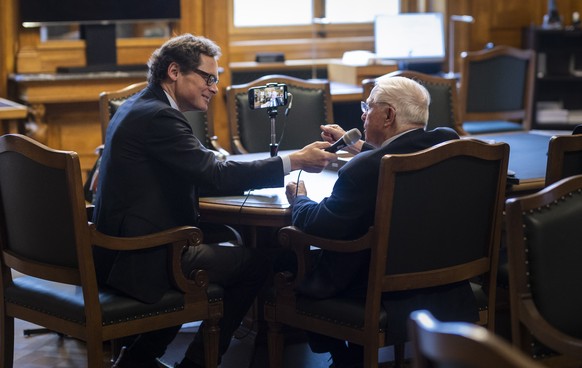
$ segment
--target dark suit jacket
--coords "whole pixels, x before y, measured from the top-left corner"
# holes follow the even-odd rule
[[[383,147],[361,152],[340,169],[331,196],[317,203],[304,196],[298,197],[294,203],[292,217],[293,224],[308,233],[327,238],[340,239],[354,239],[364,235],[373,224],[380,164],[381,158],[386,154],[394,154],[409,153],[425,149],[442,142],[460,137],[450,128],[439,128],[432,131],[420,129],[410,131]],[[388,339],[395,339],[406,335],[406,321],[409,313],[417,309],[428,309],[443,320],[459,318],[474,322],[478,317],[473,295],[468,283],[448,287],[427,289],[422,291],[393,293],[384,295],[384,305],[390,312]],[[367,280],[369,255],[367,251],[349,254],[324,251],[318,256],[313,271],[299,288],[299,292],[314,298],[326,298],[337,295],[362,296]],[[372,148],[368,144],[364,148]]]
[[[160,86],[151,85],[125,102],[112,119],[108,128],[99,176],[99,184],[93,219],[99,231],[112,236],[136,236],[149,234],[176,226],[198,225],[198,189],[208,188],[225,193],[239,192],[246,189],[283,186],[284,180],[282,160],[278,157],[252,162],[241,163],[233,161],[221,162],[196,139],[188,122],[183,114],[172,107]],[[170,287],[167,269],[166,250],[162,247],[147,251],[115,252],[99,249],[94,252],[100,283],[108,285],[145,302],[156,302]]]

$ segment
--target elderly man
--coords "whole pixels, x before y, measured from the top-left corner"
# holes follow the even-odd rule
[[[328,238],[341,239],[354,239],[364,235],[373,223],[380,164],[381,158],[386,154],[412,153],[445,141],[460,138],[452,129],[444,128],[426,131],[430,96],[425,88],[413,80],[402,77],[383,77],[378,79],[366,102],[362,102],[365,141],[359,141],[348,149],[357,155],[339,170],[337,181],[330,196],[317,203],[309,199],[303,182],[287,184],[286,193],[289,201],[293,206],[292,217],[293,224],[308,233]],[[344,254],[324,250],[316,260],[314,268],[298,291],[315,298],[326,298],[337,295],[364,296],[367,279],[369,252]],[[384,305],[391,310],[391,316],[398,316],[388,324],[394,327],[387,333],[393,333],[397,336],[405,336],[407,315],[412,311],[421,308],[430,310],[441,319],[446,320],[448,316],[464,316],[467,321],[476,321],[478,316],[472,292],[468,283],[444,288],[433,288],[421,293],[399,293],[395,295],[384,295]],[[310,344],[313,352],[330,352],[333,360],[333,368],[362,367],[363,356],[361,347],[319,335],[310,334]],[[323,138],[330,142],[337,141],[345,132],[337,125],[321,126]]]

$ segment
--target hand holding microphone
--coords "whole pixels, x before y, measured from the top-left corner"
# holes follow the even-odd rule
[[[333,153],[352,145],[359,141],[361,137],[361,133],[357,128],[353,128],[344,134],[342,137],[329,147],[324,149],[325,151]]]

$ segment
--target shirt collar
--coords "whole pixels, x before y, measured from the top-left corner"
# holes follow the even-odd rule
[[[176,103],[172,97],[164,90],[164,92],[170,103],[171,107],[172,107],[177,110],[179,110],[179,109]]]
[[[384,147],[392,142],[398,138],[414,130],[421,129],[419,128],[413,128],[398,134],[384,141],[381,145],[381,147]]]

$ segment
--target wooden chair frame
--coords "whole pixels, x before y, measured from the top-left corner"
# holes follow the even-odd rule
[[[446,126],[454,129],[461,136],[468,135],[462,127],[460,116],[460,110],[458,93],[457,88],[457,81],[454,79],[441,77],[410,70],[398,70],[387,74],[384,76],[400,76],[415,80],[427,88],[431,93],[431,86],[441,86],[447,88],[449,92],[448,99],[449,99],[448,103],[451,108],[448,124],[443,124],[444,122],[435,121],[433,116],[429,113],[429,123],[426,129],[431,129],[431,125],[435,124],[432,128],[439,126]],[[368,98],[377,78],[367,79],[362,81],[363,93],[363,102]],[[431,101],[429,108],[430,111],[435,101]]]
[[[409,322],[412,352],[412,368],[426,368],[435,367],[434,363],[457,365],[474,368],[542,368],[543,366],[527,356],[504,340],[500,338],[489,330],[477,325],[459,322],[441,322],[434,318],[430,312],[425,310],[421,310],[412,313]]]
[[[548,152],[545,185],[547,186],[556,182],[565,177],[569,176],[582,174],[582,135],[569,135],[565,136],[555,136],[550,139],[548,148]]]
[[[334,123],[333,112],[333,108],[329,81],[310,81],[284,75],[267,75],[245,84],[227,86],[226,93],[229,126],[231,134],[231,143],[234,153],[239,154],[245,154],[250,152],[242,142],[239,123],[239,107],[237,101],[237,96],[242,95],[247,95],[249,88],[265,85],[269,83],[283,83],[290,87],[295,88],[314,90],[323,90],[325,120],[316,124],[330,124]],[[241,108],[249,109],[248,105]],[[266,111],[264,119],[268,118]],[[266,146],[264,151],[268,151],[268,146]],[[289,114],[293,114],[292,110]]]
[[[553,211],[555,206],[565,206],[572,200],[572,206],[582,205],[582,174],[560,180],[536,193],[521,197],[508,199],[506,203],[506,225],[508,240],[509,269],[511,316],[512,338],[514,344],[528,354],[532,354],[532,338],[558,353],[575,359],[579,364],[582,359],[582,339],[568,335],[552,325],[540,310],[536,301],[536,271],[529,258],[532,257],[529,242],[544,242],[545,248],[554,250],[563,254],[568,249],[560,249],[558,239],[549,239],[545,235],[528,228],[529,224],[537,220],[528,218]],[[562,214],[562,218],[576,216],[574,212],[570,210]],[[548,259],[544,264],[550,265],[553,261]],[[578,257],[574,253],[569,257]]]
[[[187,279],[182,273],[180,260],[183,247],[200,245],[202,232],[196,227],[179,227],[146,236],[127,238],[113,237],[100,233],[92,223],[88,222],[83,194],[79,158],[75,152],[53,150],[25,136],[19,135],[6,135],[0,138],[0,156],[7,155],[5,160],[0,160],[0,166],[11,162],[26,162],[27,168],[39,166],[63,179],[66,185],[61,193],[50,193],[39,183],[39,193],[33,195],[59,198],[62,209],[44,208],[44,201],[35,209],[23,203],[19,223],[30,219],[29,231],[45,233],[33,226],[46,226],[43,219],[32,219],[31,213],[41,213],[49,218],[52,213],[69,213],[60,217],[59,226],[73,232],[65,237],[71,240],[65,244],[59,242],[59,257],[68,259],[66,267],[63,260],[52,261],[41,248],[51,245],[51,240],[46,238],[46,243],[23,245],[22,231],[9,228],[7,220],[15,214],[6,211],[8,197],[0,178],[0,317],[0,340],[2,344],[0,351],[0,364],[4,367],[13,367],[14,317],[87,342],[88,368],[103,367],[103,342],[199,320],[207,321],[204,330],[206,367],[217,367],[219,322],[223,312],[221,290],[214,290],[212,298],[208,290],[219,288],[208,284],[207,272],[199,270],[192,274],[193,279]],[[97,247],[123,251],[146,249],[161,246],[168,246],[168,260],[175,289],[165,296],[178,300],[172,302],[176,307],[161,310],[159,305],[145,304],[106,288],[98,287],[92,248]],[[62,291],[63,284],[81,287],[82,294],[73,290],[69,295]],[[12,270],[25,275],[13,279]],[[11,242],[14,237],[21,240],[17,244]],[[167,302],[162,301],[164,309],[168,307]]]
[[[381,163],[375,217],[375,223],[365,235],[355,240],[334,240],[310,235],[292,226],[280,230],[279,239],[282,246],[293,249],[298,259],[298,268],[296,276],[287,271],[275,274],[275,301],[265,305],[265,317],[269,324],[269,352],[271,368],[280,368],[284,340],[279,332],[284,324],[365,346],[363,367],[374,368],[378,366],[378,348],[387,345],[385,331],[379,329],[382,293],[418,289],[450,284],[481,275],[487,287],[487,309],[482,322],[492,331],[495,323],[496,275],[509,151],[508,144],[490,145],[473,140],[456,140],[438,145],[430,149],[411,154],[383,156]],[[392,207],[397,175],[419,171],[453,158],[466,155],[498,163],[498,175],[495,179],[495,201],[491,205],[490,229],[486,256],[465,263],[423,271],[390,274],[386,273],[392,215]],[[340,252],[355,252],[367,249],[371,250],[367,292],[362,326],[354,326],[298,311],[295,287],[303,281],[310,267],[308,253],[313,244],[322,249]],[[403,344],[394,352],[397,364],[403,357]]]
[[[535,52],[532,50],[527,50],[519,49],[507,46],[498,46],[491,49],[487,49],[461,53],[460,110],[460,121],[461,125],[467,121],[484,121],[501,120],[512,121],[519,120],[523,126],[523,130],[531,130],[531,125],[533,102],[533,89],[535,74]],[[524,77],[523,95],[522,108],[511,111],[488,111],[484,112],[476,111],[469,111],[467,106],[470,90],[471,73],[473,64],[492,60],[500,57],[507,57],[525,61],[529,64],[528,65]],[[502,77],[498,75],[491,78],[497,79]]]
[[[112,116],[115,111],[113,105],[115,104],[119,105],[124,101],[142,90],[149,84],[145,81],[130,85],[119,90],[102,92],[99,97],[99,107],[102,138],[103,145],[105,143],[106,131]],[[196,137],[208,148],[220,152],[223,156],[228,156],[230,153],[221,146],[218,141],[218,137],[214,134],[213,113],[213,108],[209,106],[204,123],[204,127],[205,137]]]

